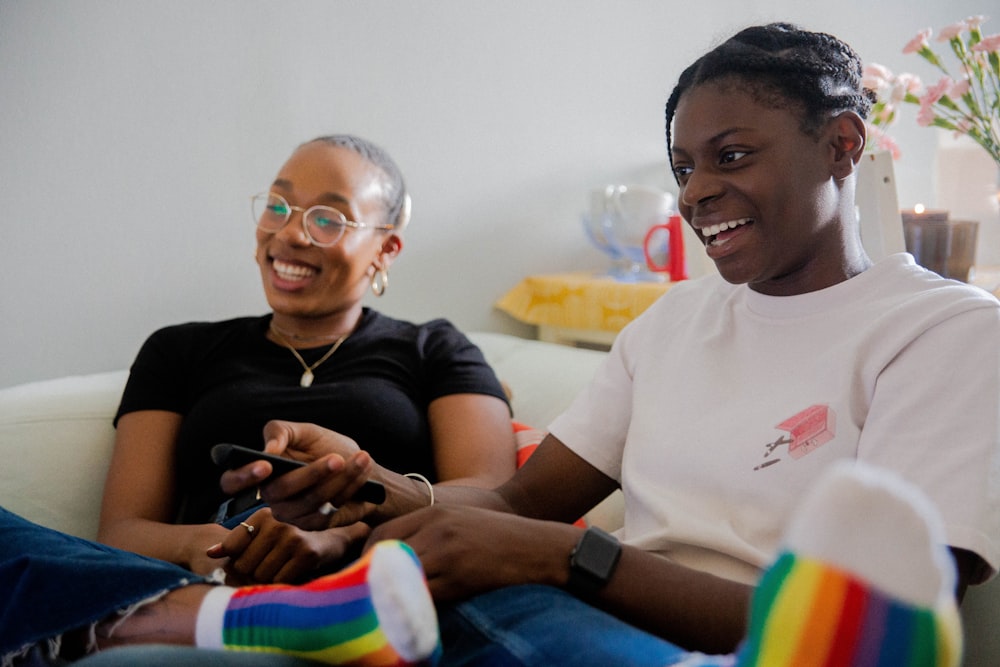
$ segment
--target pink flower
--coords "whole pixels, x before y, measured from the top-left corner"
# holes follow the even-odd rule
[[[862,85],[866,88],[876,91],[889,82],[893,76],[891,71],[886,67],[876,63],[871,63],[864,66],[862,78]]]
[[[1000,50],[1000,33],[983,38],[982,40],[972,47],[971,51],[984,52],[996,51]]]
[[[897,79],[898,83],[907,94],[916,94],[921,89],[923,85],[920,79],[916,75],[909,73],[901,73]]]
[[[901,151],[894,139],[887,135],[884,134],[877,138],[877,142],[876,144],[878,148],[889,151],[894,160],[899,159],[901,155]]]
[[[940,30],[936,39],[939,42],[946,42],[953,38],[957,37],[967,28],[967,21],[961,21],[945,27]]]
[[[948,92],[949,97],[956,99],[960,98],[971,90],[971,82],[966,78],[963,79],[953,84]]]
[[[879,128],[874,126],[869,126],[869,142],[876,148],[890,152],[893,159],[897,159],[902,155],[898,145],[895,140]]]
[[[931,126],[935,118],[935,113],[931,103],[927,103],[921,102],[920,108],[917,115],[916,120],[919,126],[926,127]]]
[[[1000,53],[1000,33],[983,37],[980,26],[986,19],[982,16],[970,16],[964,20],[947,26],[937,32],[936,41],[947,44],[946,55],[950,52],[957,60],[958,69],[948,65],[928,42],[934,32],[930,27],[920,31],[901,49],[904,54],[915,53],[945,76],[926,90],[918,77],[908,73],[894,75],[888,68],[873,64],[863,70],[865,87],[874,92],[876,102],[869,115],[867,148],[884,148],[898,154],[889,144],[890,139],[877,130],[886,128],[894,123],[899,108],[911,103],[918,106],[916,121],[919,126],[932,126],[951,130],[958,136],[969,136],[982,146],[1000,166],[1000,118],[996,102],[996,60]]]
[[[889,122],[895,110],[892,105],[886,105],[880,111],[876,113],[873,119],[874,123],[883,125]]]
[[[942,78],[939,82],[927,90],[925,94],[919,99],[922,109],[925,105],[929,106],[937,102],[951,89],[954,84],[951,78],[946,76]]]
[[[932,33],[933,32],[931,28],[925,28],[907,43],[904,47],[902,53],[906,54],[919,52],[922,48],[928,48],[928,40]]]
[[[971,16],[966,19],[965,23],[970,30],[975,30],[979,29],[981,25],[986,19],[986,17],[981,15],[974,15],[976,16]]]
[[[917,94],[922,87],[922,84],[917,76],[907,73],[902,73],[898,77],[894,77],[891,82],[891,87],[882,90],[890,103],[894,104],[898,104],[904,101],[907,94]]]

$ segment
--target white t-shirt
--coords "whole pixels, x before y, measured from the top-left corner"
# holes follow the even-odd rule
[[[714,275],[678,284],[622,331],[592,382],[549,430],[572,450],[623,486],[626,510],[621,540],[691,567],[752,584],[774,556],[783,530],[799,500],[833,460],[859,459],[894,470],[923,489],[938,506],[944,518],[949,545],[977,552],[996,572],[1000,548],[1000,302],[983,290],[942,278],[918,266],[906,253],[891,256],[854,278],[824,290],[790,297],[768,297]]]

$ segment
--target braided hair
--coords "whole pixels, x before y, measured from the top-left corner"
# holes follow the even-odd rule
[[[788,23],[773,23],[746,28],[700,58],[683,71],[666,104],[666,133],[668,156],[672,147],[671,127],[677,105],[682,95],[690,89],[707,82],[727,79],[747,90],[758,102],[774,108],[793,108],[800,112],[801,121],[800,130],[814,137],[829,117],[843,111],[854,111],[863,119],[867,118],[875,98],[874,92],[862,86],[862,60],[849,45],[830,34],[806,31]]]
[[[334,146],[348,149],[358,154],[380,170],[385,176],[385,191],[383,195],[383,202],[387,211],[387,219],[398,231],[407,225],[410,213],[410,202],[401,171],[390,155],[379,146],[363,138],[347,134],[334,134],[315,138],[302,145],[317,142],[321,142]]]

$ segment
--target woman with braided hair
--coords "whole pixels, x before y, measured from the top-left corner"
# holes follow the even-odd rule
[[[682,215],[698,234],[720,274],[678,284],[622,331],[590,385],[549,428],[550,433],[524,467],[495,490],[436,487],[436,505],[394,518],[389,510],[350,503],[326,521],[380,523],[370,539],[404,539],[421,559],[440,611],[445,664],[733,664],[733,658],[698,658],[686,650],[723,654],[742,646],[739,665],[957,664],[960,640],[956,608],[966,586],[992,578],[1000,564],[1000,499],[994,473],[1000,463],[1000,303],[985,292],[919,268],[905,252],[873,263],[862,245],[853,196],[872,95],[861,86],[861,60],[849,46],[829,35],[773,23],[743,30],[684,69],[666,105],[667,143]],[[266,486],[265,494],[275,515],[317,527],[316,504],[369,475],[394,488],[404,481],[380,466],[354,476],[328,464],[332,451],[350,456],[331,435],[309,426],[285,423],[268,446],[319,460]],[[614,536],[569,524],[619,486],[625,494],[625,526]],[[249,468],[226,473],[222,482],[230,492],[260,481]]]

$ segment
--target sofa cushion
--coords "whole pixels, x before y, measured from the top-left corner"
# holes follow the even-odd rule
[[[468,336],[482,351],[499,378],[510,388],[513,414],[516,421],[544,430],[567,407],[592,376],[607,354],[603,352],[560,345],[495,333],[473,332]]]

